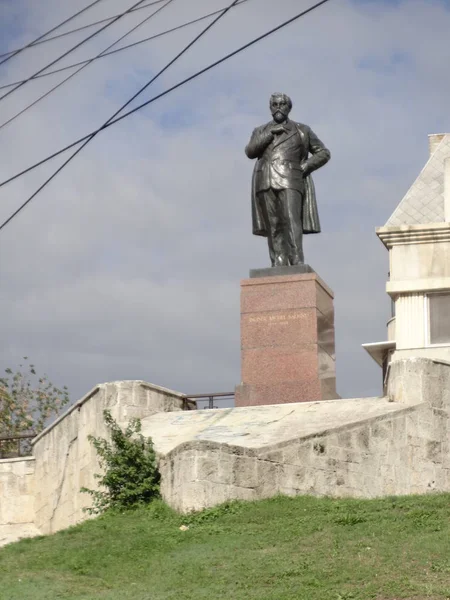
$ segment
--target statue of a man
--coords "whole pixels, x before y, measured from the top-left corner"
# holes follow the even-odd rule
[[[255,129],[245,151],[248,158],[257,160],[254,170],[252,184],[252,204],[253,234],[267,237],[272,266],[282,266],[304,264],[302,241],[303,233],[320,233],[320,226],[313,182],[310,174],[328,162],[330,153],[312,130],[306,125],[292,121],[288,117],[292,107],[292,100],[286,94],[276,93],[270,97],[270,108],[273,118],[270,122]]]

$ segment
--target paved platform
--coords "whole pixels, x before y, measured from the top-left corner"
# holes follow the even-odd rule
[[[282,442],[319,434],[341,427],[364,421],[378,416],[391,414],[404,410],[405,405],[389,402],[387,398],[371,398],[322,401],[260,406],[164,413],[159,413],[142,420],[142,434],[153,438],[156,450],[162,454],[166,454],[184,442],[193,441],[210,441],[249,448],[261,448]]]

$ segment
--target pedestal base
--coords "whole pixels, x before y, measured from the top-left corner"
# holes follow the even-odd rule
[[[242,383],[236,388],[235,405],[242,406],[324,400],[337,398],[336,388],[333,293],[309,266],[305,264],[303,273],[299,274],[296,267],[285,267],[282,274],[275,274],[278,268],[267,270],[272,275],[263,277],[260,270],[251,270],[251,278],[241,281],[241,373]]]

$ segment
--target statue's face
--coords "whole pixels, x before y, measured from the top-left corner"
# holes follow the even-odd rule
[[[270,108],[273,118],[275,122],[280,123],[284,122],[288,117],[290,110],[289,103],[285,98],[281,96],[272,97],[270,101]]]

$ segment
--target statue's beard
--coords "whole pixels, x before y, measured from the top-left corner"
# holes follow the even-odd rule
[[[281,123],[287,119],[287,115],[280,111],[277,111],[273,113],[273,118],[275,122],[280,123]]]

